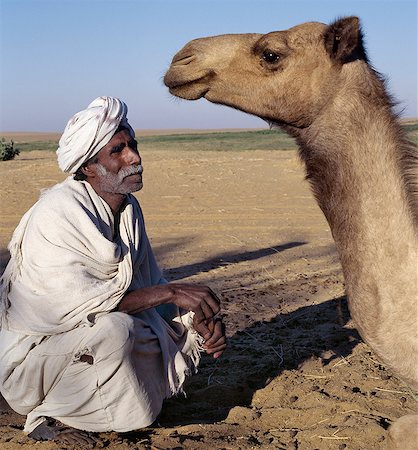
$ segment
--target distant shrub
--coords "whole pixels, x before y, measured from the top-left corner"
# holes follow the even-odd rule
[[[13,141],[7,142],[3,137],[0,141],[0,160],[3,161],[11,160],[21,152],[18,149],[14,148],[14,144]]]

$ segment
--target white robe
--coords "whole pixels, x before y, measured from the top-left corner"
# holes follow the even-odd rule
[[[71,177],[44,193],[36,204],[25,214],[15,232],[9,246],[11,259],[1,279],[0,391],[11,407],[20,414],[27,415],[25,432],[29,433],[47,417],[53,417],[70,426],[89,431],[129,431],[150,425],[159,413],[164,399],[181,391],[186,375],[198,365],[202,339],[191,327],[192,313],[182,313],[173,305],[149,309],[134,315],[116,312],[117,305],[128,291],[166,282],[157,265],[146,234],[141,210],[134,196],[129,195],[120,215],[119,233],[115,233],[114,218],[109,206],[95,192],[88,182],[75,181]]]

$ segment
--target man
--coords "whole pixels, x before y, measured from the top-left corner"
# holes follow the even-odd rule
[[[0,392],[16,412],[27,415],[24,431],[35,439],[52,439],[67,443],[90,444],[92,437],[87,432],[117,431],[124,432],[151,425],[161,410],[163,400],[181,391],[186,376],[197,366],[202,348],[217,359],[226,347],[223,323],[218,317],[219,300],[210,288],[178,283],[166,283],[157,265],[146,234],[141,209],[131,193],[142,189],[142,166],[133,131],[126,118],[127,107],[119,98],[101,97],[70,119],[61,138],[57,152],[60,169],[73,175],[42,194],[38,202],[24,215],[9,244],[11,259],[1,279]]]

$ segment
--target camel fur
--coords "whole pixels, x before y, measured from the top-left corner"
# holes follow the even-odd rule
[[[261,34],[223,35],[193,40],[175,55],[164,80],[172,95],[189,100],[202,98],[250,113],[280,127],[296,139],[312,191],[330,226],[342,264],[351,315],[361,336],[380,358],[396,375],[413,389],[418,390],[418,155],[417,148],[408,141],[393,109],[393,103],[382,78],[368,62],[358,17],[341,18],[330,25],[313,22],[301,24],[287,30]],[[398,432],[396,423],[391,428],[390,434],[394,447],[418,448],[418,418],[409,416],[398,423],[400,428],[408,428],[412,441],[407,444],[407,432]]]

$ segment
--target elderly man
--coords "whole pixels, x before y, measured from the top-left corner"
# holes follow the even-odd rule
[[[37,203],[24,215],[9,244],[11,259],[1,279],[0,392],[16,412],[27,415],[24,431],[35,439],[53,439],[68,443],[91,444],[91,432],[135,430],[150,425],[161,411],[163,400],[181,391],[185,378],[197,365],[203,349],[217,359],[226,347],[223,323],[217,317],[220,302],[210,288],[179,283],[167,283],[157,265],[146,234],[140,206],[132,193],[142,188],[142,166],[133,131],[127,121],[127,106],[119,99],[101,96],[68,122],[57,149],[59,167],[73,176],[43,193]]]

